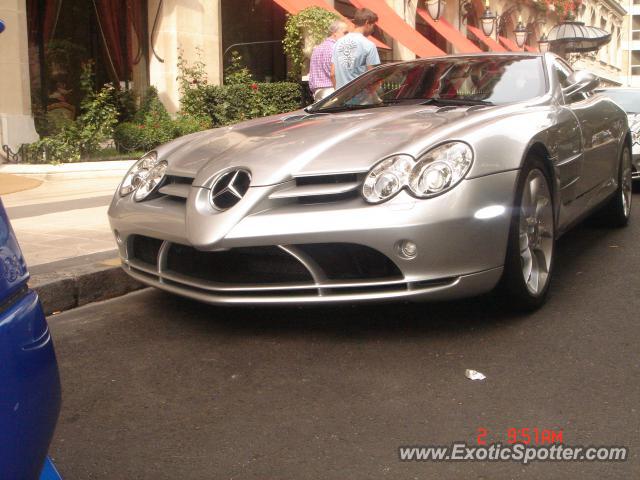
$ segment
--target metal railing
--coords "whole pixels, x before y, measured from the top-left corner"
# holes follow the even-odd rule
[[[44,159],[45,163],[48,156],[46,148],[42,147],[35,149],[28,144],[21,144],[15,152],[10,146],[5,144],[6,145],[2,145],[2,150],[5,155],[6,163],[37,163],[32,160],[39,159]]]

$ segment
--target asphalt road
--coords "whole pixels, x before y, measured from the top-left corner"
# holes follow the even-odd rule
[[[511,313],[493,297],[453,303],[305,309],[231,309],[211,307],[148,290],[75,310],[50,318],[61,369],[64,404],[51,452],[65,479],[394,479],[509,479],[513,478],[622,479],[640,478],[640,353],[640,198],[637,194],[631,227],[612,231],[585,224],[560,240],[552,295],[546,307],[529,316]],[[397,448],[402,445],[445,445],[458,440],[475,444],[479,427],[489,430],[487,440],[505,441],[508,428],[562,429],[565,445],[610,445],[630,447],[630,459],[623,463],[469,463],[399,462]],[[466,367],[482,371],[488,379],[476,383],[464,377]]]

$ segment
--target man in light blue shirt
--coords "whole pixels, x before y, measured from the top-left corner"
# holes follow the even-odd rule
[[[337,40],[334,46],[333,52],[331,73],[336,90],[380,63],[380,59],[375,44],[366,38],[373,33],[378,16],[369,9],[363,8],[356,11],[353,22],[355,26],[354,31]]]

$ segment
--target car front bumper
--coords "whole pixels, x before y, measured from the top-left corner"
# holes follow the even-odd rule
[[[202,240],[220,225],[212,217],[201,216],[189,205],[195,203],[202,187],[191,187],[189,198],[182,203],[164,197],[137,203],[130,197],[115,196],[109,211],[110,222],[118,240],[119,249],[125,271],[145,284],[212,304],[292,304],[400,300],[438,300],[472,296],[491,290],[500,279],[505,257],[515,187],[518,171],[514,170],[466,180],[446,194],[427,200],[416,199],[403,192],[389,202],[369,206],[360,197],[342,202],[308,205],[298,204],[272,205],[263,203],[271,187],[252,187],[243,201],[253,202],[248,212],[230,220],[226,217],[224,234],[216,233],[218,239],[208,244]],[[246,281],[221,282],[213,271],[210,279],[170,266],[173,245],[184,246],[200,259],[205,251],[209,255],[249,248],[276,247],[295,258],[310,272],[310,280],[297,282],[252,282],[249,274]],[[364,275],[360,277],[350,272],[337,278],[327,274],[321,264],[302,251],[309,245],[328,245],[333,252],[344,244],[373,250],[395,266],[396,274],[386,276]],[[130,242],[137,236],[161,240],[149,259],[140,261]],[[411,259],[402,258],[398,244],[411,240],[417,247],[417,255]]]

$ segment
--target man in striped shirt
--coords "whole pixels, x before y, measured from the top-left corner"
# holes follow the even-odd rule
[[[314,101],[319,101],[334,92],[334,86],[331,77],[331,69],[333,52],[333,48],[336,41],[348,33],[348,27],[342,20],[336,20],[330,25],[329,30],[330,36],[322,43],[314,48],[311,58],[309,76],[309,86],[314,97]]]

